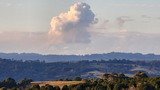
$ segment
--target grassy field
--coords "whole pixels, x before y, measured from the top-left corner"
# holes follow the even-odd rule
[[[69,85],[67,86],[72,85],[76,85],[81,83],[85,83],[85,81],[40,81],[36,82],[31,82],[32,85],[39,84],[39,86],[45,86],[47,84],[54,86],[64,87],[62,86],[67,85]]]

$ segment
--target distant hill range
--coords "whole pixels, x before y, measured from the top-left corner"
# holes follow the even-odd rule
[[[150,54],[133,53],[126,53],[114,52],[110,52],[112,53],[98,54],[92,54],[88,55],[90,54],[82,55],[44,55],[33,53],[19,53],[21,54],[15,53],[0,53],[0,58],[10,59],[17,60],[37,60],[49,62],[54,62],[69,61],[73,61],[88,60],[103,60],[116,59],[114,58],[119,59],[128,59],[133,61],[140,60],[150,61],[151,60],[160,60],[160,55]]]

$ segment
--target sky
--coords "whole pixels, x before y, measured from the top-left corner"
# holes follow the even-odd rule
[[[160,0],[0,0],[0,52],[13,53],[13,52],[20,53],[26,52],[27,53],[53,54],[87,54],[98,53],[121,52],[146,53],[151,53],[160,54],[160,14],[159,10],[160,6]]]

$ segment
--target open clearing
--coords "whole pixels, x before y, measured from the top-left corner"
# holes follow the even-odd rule
[[[67,86],[72,85],[76,85],[81,83],[85,83],[85,81],[40,81],[36,82],[31,82],[32,85],[38,84],[40,86],[45,86],[47,84],[54,86],[64,87],[62,86],[67,85],[69,85]]]

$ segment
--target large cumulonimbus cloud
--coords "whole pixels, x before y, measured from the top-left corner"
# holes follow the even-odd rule
[[[59,16],[53,17],[50,24],[51,24],[51,30],[49,31],[49,35],[51,38],[52,42],[57,43],[86,43],[90,42],[90,36],[91,36],[89,31],[88,30],[90,26],[94,24],[98,21],[95,17],[95,15],[90,8],[90,6],[88,4],[79,2],[71,6],[69,11],[65,13],[61,13]]]

